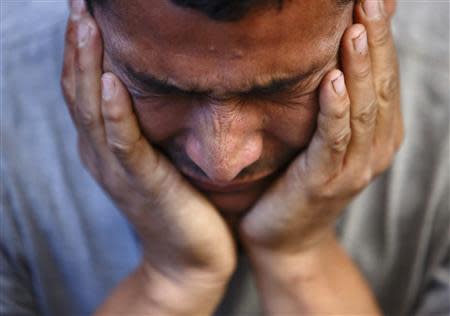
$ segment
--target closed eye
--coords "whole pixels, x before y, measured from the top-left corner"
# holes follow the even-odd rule
[[[203,98],[206,97],[202,94],[194,92],[176,91],[148,91],[139,88],[133,87],[129,87],[128,89],[133,98],[137,100],[152,100],[164,98],[189,99],[196,99]]]

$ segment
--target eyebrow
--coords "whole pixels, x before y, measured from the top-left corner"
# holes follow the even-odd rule
[[[186,95],[207,96],[213,94],[213,89],[207,89],[198,87],[194,87],[186,89],[177,86],[165,79],[160,79],[149,73],[138,71],[128,64],[122,64],[121,67],[124,74],[133,86],[129,88],[131,93],[139,96],[148,92],[148,94],[165,95]],[[269,95],[289,91],[303,84],[313,75],[325,67],[328,62],[314,64],[307,70],[289,77],[281,78],[273,78],[264,84],[253,82],[247,88],[234,91],[228,91],[223,95],[219,98],[227,98],[246,95]],[[144,93],[140,92],[144,89]]]

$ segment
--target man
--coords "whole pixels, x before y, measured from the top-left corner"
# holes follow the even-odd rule
[[[349,257],[339,246],[332,227],[342,210],[375,176],[388,168],[402,139],[402,128],[394,46],[389,31],[390,7],[379,1],[367,1],[363,4],[328,1],[293,1],[275,5],[269,2],[228,11],[221,7],[209,9],[188,0],[182,4],[165,1],[136,1],[132,7],[124,2],[106,1],[90,3],[95,21],[82,6],[75,5],[69,22],[62,82],[69,109],[78,132],[80,154],[85,166],[127,218],[139,236],[142,255],[134,272],[122,281],[97,310],[98,315],[152,314],[212,314],[220,302],[236,264],[235,241],[240,243],[249,260],[262,304],[269,314],[327,314],[332,313],[377,314],[380,310],[367,282]],[[408,287],[414,294],[385,297],[378,292],[384,311],[407,313],[425,306],[429,295],[417,295],[427,284]],[[361,266],[376,267],[376,254],[390,249],[376,249],[389,234],[374,223],[373,240],[363,246],[369,252]],[[89,239],[103,236],[101,232],[91,231],[109,223],[89,225],[89,220],[115,214],[103,203],[96,206],[105,211],[97,215],[95,206],[82,215],[84,232]],[[442,192],[448,182],[444,175],[435,191],[437,204],[426,211],[435,220],[441,218],[447,202]],[[80,287],[90,284],[84,280],[81,284],[60,282],[73,290],[74,299],[63,296],[68,306],[88,300],[80,298]],[[360,203],[358,213],[351,216],[381,221],[373,208]],[[438,254],[427,257],[445,267],[449,249],[440,241]],[[109,258],[134,245],[123,230],[116,239],[122,243]],[[38,298],[40,309],[51,314],[53,298]],[[392,284],[380,274],[371,283],[375,289],[378,283]],[[9,263],[16,260],[10,248],[4,251]],[[94,272],[79,271],[81,276],[94,275],[102,270],[94,266]],[[38,287],[40,274],[34,269],[33,288]],[[20,304],[8,295],[7,309]],[[87,240],[84,250],[103,243]],[[56,230],[47,228],[49,241],[54,239]],[[430,311],[446,307],[441,299]],[[113,221],[112,229],[125,227]],[[62,263],[71,273],[74,265]],[[78,311],[93,312],[93,302],[88,309]],[[353,222],[343,232],[352,231]],[[91,284],[93,292],[99,281]]]

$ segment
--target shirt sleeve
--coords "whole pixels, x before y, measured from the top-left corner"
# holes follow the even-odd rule
[[[0,217],[0,311],[0,315],[4,315],[13,316],[18,315],[22,316],[39,315],[33,295],[31,283],[30,272],[22,256],[21,252],[23,248],[21,242],[18,227],[13,219],[12,212],[12,206],[6,192],[2,181]]]

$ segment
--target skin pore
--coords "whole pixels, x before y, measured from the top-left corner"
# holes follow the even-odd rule
[[[133,4],[117,1],[106,9],[96,8],[95,14],[105,42],[104,69],[115,73],[124,83],[130,92],[143,134],[154,145],[169,156],[179,171],[225,215],[240,214],[249,209],[265,190],[297,154],[308,145],[315,128],[318,109],[318,88],[324,75],[337,65],[339,45],[343,32],[352,22],[352,5],[339,8],[334,0],[285,1],[282,11],[274,9],[251,12],[240,21],[230,23],[214,21],[197,11],[181,8],[168,1],[133,0]]]

